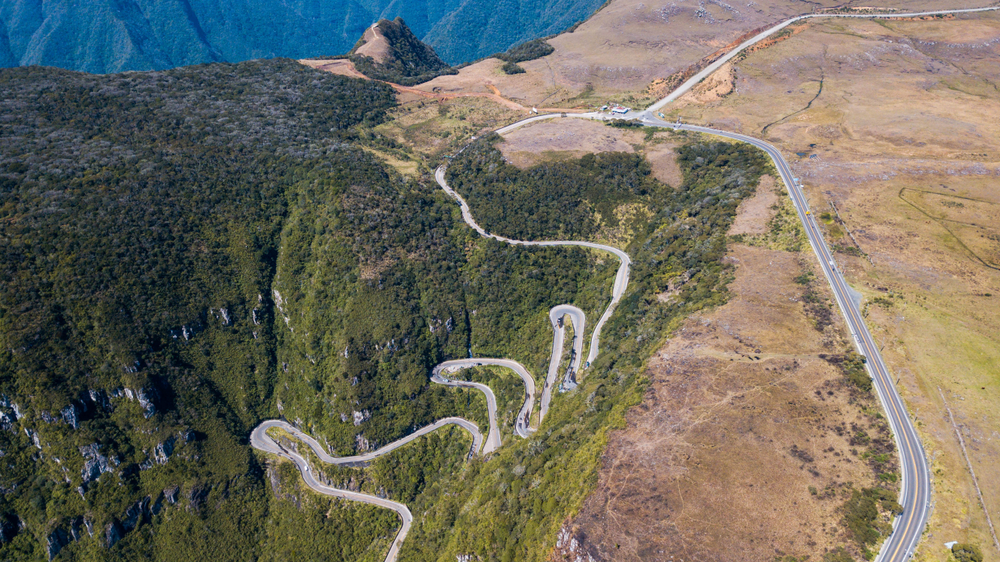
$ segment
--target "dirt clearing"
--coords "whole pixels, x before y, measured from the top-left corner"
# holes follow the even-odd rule
[[[682,181],[681,171],[676,161],[676,144],[668,132],[647,137],[646,132],[612,127],[600,122],[582,119],[556,119],[533,123],[504,135],[504,142],[497,146],[510,163],[524,169],[544,161],[579,158],[588,153],[613,152],[641,152],[650,164],[654,175],[660,181],[672,186],[679,186]]]
[[[776,187],[775,179],[770,175],[761,177],[759,186],[755,194],[741,203],[738,210],[736,219],[728,231],[728,235],[753,234],[764,234],[767,230],[767,224],[775,214],[776,208],[771,208],[779,203],[779,195],[783,193],[783,187]]]

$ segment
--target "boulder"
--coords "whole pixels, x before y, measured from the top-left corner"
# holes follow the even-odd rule
[[[69,535],[61,528],[56,528],[46,537],[46,551],[48,556],[48,560],[51,561],[70,541]]]
[[[166,463],[173,452],[174,448],[175,438],[171,437],[157,445],[154,449],[154,458],[157,464],[162,465]]]

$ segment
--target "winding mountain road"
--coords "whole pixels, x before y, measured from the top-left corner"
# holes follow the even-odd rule
[[[586,324],[585,313],[580,309],[571,305],[558,305],[550,310],[549,316],[554,335],[552,351],[543,390],[540,407],[540,419],[544,418],[548,411],[551,400],[551,394],[559,375],[559,369],[564,351],[565,331],[564,318],[569,317],[573,323],[574,333],[572,355],[567,372],[567,376],[579,372],[580,362],[582,358],[582,347]]]
[[[719,136],[751,144],[763,150],[770,156],[789,193],[811,245],[829,283],[858,351],[865,357],[867,370],[890,424],[899,454],[902,475],[900,501],[903,511],[893,522],[893,531],[880,550],[875,562],[904,562],[912,556],[928,520],[931,503],[931,480],[925,453],[921,441],[875,342],[850,294],[850,290],[815,222],[814,214],[806,214],[808,203],[786,160],[774,146],[750,136],[699,126],[665,122],[656,118],[660,111],[744,50],[796,22],[821,17],[884,19],[985,12],[1000,10],[1000,6],[991,7],[877,14],[809,14],[789,19],[766,30],[739,45],[688,80],[668,95],[630,118],[647,126],[675,128]],[[553,113],[534,116],[504,127],[496,132],[503,134],[533,122],[558,118],[610,119],[605,113]]]
[[[433,371],[432,381],[444,384],[451,384],[455,386],[474,386],[479,387],[487,394],[488,406],[490,418],[490,437],[487,442],[488,447],[491,440],[495,440],[493,448],[483,450],[483,454],[487,454],[500,447],[501,443],[496,418],[496,402],[492,391],[485,385],[463,381],[452,381],[442,375],[455,372],[462,369],[487,365],[504,367],[512,370],[521,378],[525,385],[526,395],[524,403],[515,420],[515,433],[522,438],[527,438],[530,434],[530,416],[534,406],[535,394],[535,382],[533,378],[523,365],[513,360],[488,358],[471,358],[447,361],[435,367]]]
[[[700,126],[666,122],[656,118],[657,113],[745,49],[798,21],[817,17],[900,18],[992,11],[1000,7],[883,14],[808,14],[784,21],[744,42],[712,63],[668,95],[633,117],[645,126],[679,129],[720,136],[754,145],[769,154],[788,190],[811,245],[828,280],[858,349],[866,357],[866,365],[892,429],[901,459],[903,512],[893,523],[894,530],[879,552],[875,562],[905,562],[913,553],[927,520],[930,503],[930,476],[923,447],[875,343],[850,295],[850,291],[811,214],[806,214],[808,203],[787,162],[775,147],[758,139],[744,135]],[[496,399],[491,389],[485,384],[454,380],[444,375],[466,368],[487,365],[509,368],[519,375],[525,384],[526,399],[515,420],[515,433],[525,439],[531,434],[530,419],[535,397],[535,380],[522,365],[509,359],[470,358],[444,362],[433,369],[432,382],[451,386],[475,388],[487,395],[490,429],[485,441],[475,422],[455,417],[442,419],[373,452],[349,457],[333,457],[313,438],[283,420],[267,420],[252,431],[250,444],[256,449],[288,458],[297,466],[308,486],[319,493],[387,508],[399,514],[402,524],[386,557],[386,562],[394,562],[412,524],[412,515],[404,504],[367,494],[330,487],[317,480],[308,462],[294,450],[285,449],[265,432],[279,427],[310,447],[322,462],[356,468],[446,425],[457,425],[470,433],[474,441],[469,455],[492,453],[502,445],[496,421]],[[628,287],[631,259],[621,249],[584,241],[522,241],[488,233],[476,223],[466,201],[446,183],[446,165],[436,169],[435,178],[442,189],[459,203],[464,221],[482,236],[515,245],[536,246],[577,246],[613,253],[620,261],[609,304],[593,330],[585,369],[598,357],[600,332]],[[565,332],[562,320],[567,316],[571,318],[574,328],[573,354],[567,374],[579,372],[586,324],[583,311],[570,305],[558,305],[549,311],[554,334],[552,354],[541,398],[539,426],[546,415],[562,358]],[[497,130],[497,134],[504,134],[533,122],[563,117],[608,120],[606,114],[563,112],[530,117]]]
[[[469,358],[446,361],[432,369],[431,381],[442,385],[471,388],[481,391],[486,396],[490,428],[485,440],[476,423],[457,417],[445,418],[418,430],[373,452],[347,457],[334,457],[315,439],[284,420],[270,420],[263,422],[252,431],[250,441],[253,448],[290,459],[298,468],[306,485],[318,493],[365,503],[393,510],[400,516],[402,524],[386,557],[386,562],[394,562],[412,524],[412,515],[404,504],[376,496],[332,487],[320,482],[306,459],[296,451],[283,447],[266,432],[271,429],[282,429],[312,449],[320,461],[341,466],[363,467],[375,459],[446,425],[457,425],[472,434],[473,443],[469,456],[490,454],[502,445],[498,424],[496,398],[489,385],[453,379],[446,376],[466,368],[490,365],[512,369],[525,384],[526,399],[515,419],[515,434],[525,439],[535,430],[529,426],[535,399],[535,380],[523,365],[513,360],[490,358]],[[476,223],[465,200],[447,185],[444,165],[434,174],[442,189],[459,202],[465,222],[482,236],[514,245],[533,246],[578,246],[613,253],[620,261],[612,291],[612,299],[593,331],[587,366],[598,356],[601,329],[610,317],[627,287],[631,260],[625,252],[613,247],[584,241],[520,241],[488,233]],[[580,372],[586,323],[585,312],[574,306],[565,304],[553,307],[549,312],[554,336],[549,368],[543,389],[538,423],[539,427],[547,414],[562,358],[565,336],[564,317],[570,317],[574,327],[573,351],[565,381],[572,384],[571,375]]]
[[[482,236],[514,245],[535,246],[570,246],[583,247],[607,252],[616,256],[620,262],[612,289],[612,297],[610,303],[596,325],[592,334],[586,367],[595,360],[599,352],[599,342],[601,330],[616,308],[628,285],[631,262],[631,258],[622,250],[609,246],[586,241],[566,241],[562,240],[544,241],[523,241],[489,233],[476,222],[466,201],[446,183],[446,166],[442,165],[436,170],[435,178],[440,187],[449,195],[459,202],[464,221]],[[499,130],[506,131],[540,119],[559,117],[560,113],[529,118]],[[577,118],[596,119],[598,114],[585,113],[583,114],[564,114]],[[582,330],[578,330],[579,336],[583,337]]]

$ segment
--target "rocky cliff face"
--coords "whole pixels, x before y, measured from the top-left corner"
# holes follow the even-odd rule
[[[555,5],[555,0],[525,0],[501,3],[500,7],[488,0],[298,0],[250,3],[232,0],[95,0],[81,3],[72,0],[11,0],[0,3],[0,66],[45,65],[97,73],[160,69],[218,61],[234,62],[258,58],[327,56],[345,53],[371,24],[381,18],[403,17],[417,36],[428,41],[447,62],[454,64],[485,56],[532,38],[560,31],[592,14],[601,4],[601,0],[572,0]]]

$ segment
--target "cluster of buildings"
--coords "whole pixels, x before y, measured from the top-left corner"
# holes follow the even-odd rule
[[[601,107],[600,110],[602,111],[606,111],[610,110],[612,114],[623,115],[627,114],[632,108],[622,106],[618,104],[609,104]]]

